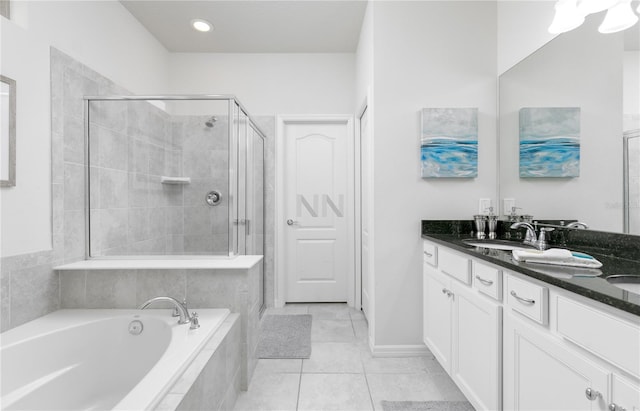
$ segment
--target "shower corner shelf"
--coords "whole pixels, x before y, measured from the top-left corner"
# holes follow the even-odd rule
[[[161,183],[164,184],[190,184],[191,180],[190,177],[183,177],[165,176],[161,176]]]

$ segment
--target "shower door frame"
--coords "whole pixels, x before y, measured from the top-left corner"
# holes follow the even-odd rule
[[[640,129],[636,129],[623,132],[623,232],[629,235],[630,227],[630,196],[629,192],[630,188],[629,173],[629,140],[637,138],[640,138]]]
[[[125,95],[83,96],[84,122],[84,162],[85,168],[84,181],[85,260],[108,260],[123,259],[166,258],[166,255],[150,256],[121,255],[99,256],[91,256],[90,243],[90,140],[89,130],[90,126],[89,110],[92,101],[194,101],[199,100],[228,101],[229,126],[228,131],[229,153],[229,165],[231,165],[231,148],[234,136],[234,129],[232,125],[233,112],[235,107],[246,115],[248,120],[247,127],[251,124],[263,141],[263,147],[266,147],[266,136],[239,100],[233,95],[205,94],[201,95]],[[235,257],[233,239],[233,207],[229,207],[228,214],[229,227],[227,257]],[[266,210],[264,206],[266,202],[266,191],[263,189],[263,233],[265,233],[266,221]],[[171,258],[205,258],[211,255],[170,255]],[[263,285],[265,273],[264,253],[266,244],[266,235],[263,235]],[[263,148],[263,188],[265,182],[265,152]],[[228,180],[230,193],[233,182],[231,173],[229,173]],[[239,191],[240,183],[236,174],[236,186]],[[263,307],[264,303],[264,286],[263,288]],[[246,215],[246,200],[244,206]],[[236,155],[240,155],[239,148]],[[247,163],[245,158],[245,168]],[[247,190],[246,183],[244,189]],[[237,251],[237,241],[235,245]],[[238,158],[235,163],[238,164]]]

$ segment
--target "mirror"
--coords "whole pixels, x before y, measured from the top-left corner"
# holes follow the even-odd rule
[[[503,199],[514,199],[519,214],[532,214],[535,220],[575,219],[587,223],[592,230],[640,234],[640,153],[637,146],[640,141],[640,49],[637,44],[640,33],[639,25],[620,33],[602,35],[597,29],[604,15],[600,13],[589,17],[581,27],[558,36],[504,73],[499,78],[499,200],[503,209]],[[528,144],[535,138],[526,133],[537,120],[536,128],[541,148],[534,154],[549,168],[566,160],[566,146],[548,142],[570,137],[565,131],[570,128],[578,135],[579,155],[573,158],[572,167],[578,167],[577,176],[543,177],[521,177],[520,153],[525,168],[531,158]],[[567,127],[560,116],[533,116],[531,108],[578,108],[579,125]],[[573,168],[566,175],[575,175],[577,171]],[[511,210],[500,209],[503,216]],[[521,147],[521,132],[525,138]]]
[[[10,78],[0,75],[0,187],[10,187],[15,186],[15,175],[16,157],[15,153],[16,133],[16,82]]]

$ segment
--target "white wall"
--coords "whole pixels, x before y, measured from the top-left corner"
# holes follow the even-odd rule
[[[49,59],[49,45],[54,46],[133,92],[139,94],[163,92],[167,87],[167,52],[130,14],[118,1],[99,2],[20,1],[12,3],[12,21],[2,18],[2,73],[17,80],[17,187],[3,188],[1,200],[1,244],[0,255],[4,257],[51,249],[51,133]]]
[[[4,257],[34,251],[48,250],[52,249],[51,226],[51,181],[50,177],[51,161],[50,111],[49,84],[49,46],[45,41],[1,17],[1,65],[0,72],[16,81],[17,96],[16,103],[16,187],[0,188],[1,196],[0,208],[1,244],[0,255]]]
[[[294,54],[282,53],[262,54],[240,53],[172,53],[170,59],[171,93],[182,94],[233,94],[239,99],[251,115],[296,114],[339,114],[352,113],[354,104],[355,62],[354,53],[318,54]]]
[[[375,345],[422,344],[422,242],[420,236],[420,220],[425,219],[470,219],[477,211],[478,197],[495,198],[496,188],[496,2],[461,2],[439,1],[417,2],[376,1],[371,4],[374,8],[374,87],[375,99],[374,172],[376,200],[374,215],[375,225]],[[420,110],[425,107],[477,107],[479,111],[479,175],[472,179],[420,179]]]
[[[555,11],[554,6],[555,2],[548,0],[498,0],[497,5],[497,18],[498,74],[502,74],[514,65],[556,36],[551,34],[547,30],[553,19]]]
[[[640,129],[640,51],[625,51],[624,55],[623,82],[623,96],[624,130]]]

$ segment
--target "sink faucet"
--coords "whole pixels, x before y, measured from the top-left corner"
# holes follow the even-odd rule
[[[575,221],[575,222],[570,223],[565,227],[570,228],[575,228],[588,229],[588,225],[585,223],[579,221]]]
[[[523,227],[525,227],[527,231],[523,243],[526,244],[536,246],[537,240],[536,232],[532,224],[525,222],[516,222],[509,227],[512,229],[517,229]]]
[[[148,300],[144,303],[139,306],[138,309],[142,310],[146,308],[153,303],[162,301],[169,302],[173,304],[179,316],[178,324],[184,324],[191,323],[190,329],[194,329],[199,328],[198,316],[196,312],[190,314],[186,305],[186,303],[181,303],[174,298],[170,297],[159,296]]]

